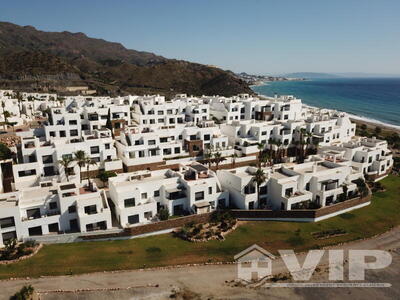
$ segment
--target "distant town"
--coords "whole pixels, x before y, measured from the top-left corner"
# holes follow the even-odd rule
[[[240,72],[242,73],[237,73],[236,76],[244,81],[250,85],[262,85],[268,82],[275,81],[301,81],[306,80],[306,78],[298,77],[292,77],[278,76],[258,75],[254,75],[248,74],[245,72]]]

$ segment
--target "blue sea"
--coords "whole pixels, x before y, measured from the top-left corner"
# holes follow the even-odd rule
[[[311,106],[334,109],[347,112],[367,121],[390,124],[396,126],[400,126],[400,78],[336,78],[334,79],[315,79],[303,81],[294,81],[270,82],[261,86],[253,86],[252,89],[257,93],[269,96],[289,94],[301,99],[306,104]]]

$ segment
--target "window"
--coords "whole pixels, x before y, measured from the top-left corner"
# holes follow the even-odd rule
[[[68,211],[70,214],[75,213],[76,213],[76,207],[77,206],[73,205],[68,207]]]
[[[38,227],[32,227],[28,229],[29,233],[29,236],[38,236],[42,235],[42,227],[40,226],[36,226]]]
[[[3,242],[4,243],[8,241],[13,239],[17,239],[17,236],[16,231],[13,231],[5,233],[2,234]]]
[[[141,196],[142,199],[147,199],[147,193],[142,193]]]
[[[59,227],[58,223],[52,223],[54,224],[49,224],[48,227],[49,232],[52,233],[58,233],[59,229]]]
[[[53,159],[52,155],[46,155],[42,157],[43,164],[44,163],[53,163]]]
[[[175,147],[175,154],[180,154],[180,148],[179,147]]]
[[[130,224],[134,224],[139,223],[139,215],[137,214],[135,215],[128,216],[128,223]]]
[[[285,190],[285,196],[288,197],[292,196],[293,192],[293,188],[289,188]]]
[[[4,218],[0,219],[0,228],[3,228],[14,227],[15,225],[14,217],[6,217],[8,218]]]
[[[160,143],[164,143],[168,142],[168,138],[167,137],[163,137],[161,138],[160,139]]]
[[[50,137],[56,137],[56,135],[55,131],[50,131],[49,133]]]
[[[43,172],[44,170],[44,175],[47,176],[54,176],[55,174],[54,167],[52,166],[47,166],[49,167],[44,167]]]
[[[135,198],[129,198],[124,200],[124,204],[125,208],[132,207],[136,206],[135,205]]]
[[[106,145],[105,143],[105,148],[106,150],[110,149],[110,145],[108,142]]]
[[[165,113],[162,111],[158,111],[158,115],[163,115]]]
[[[70,120],[69,123],[69,125],[77,125],[77,120]]]
[[[155,145],[156,143],[156,141],[154,140],[148,140],[148,145]]]
[[[152,211],[146,211],[148,212],[144,212],[144,216],[147,220],[151,220],[152,216],[153,216]]]
[[[204,136],[204,140],[207,141],[211,140],[210,139],[210,134],[205,134]]]
[[[204,192],[202,191],[200,192],[196,192],[195,195],[195,201],[203,200],[204,198]]]
[[[261,186],[260,189],[260,194],[263,194],[264,195],[268,193],[268,189],[267,185],[263,185],[265,186]]]
[[[70,136],[78,136],[78,130],[70,130]]]
[[[160,192],[161,191],[157,190],[155,191],[154,192],[154,197],[159,197],[160,196]]]
[[[54,210],[58,208],[57,202],[50,202],[49,205],[49,209]]]
[[[36,219],[41,217],[40,208],[36,208],[34,209],[29,209],[26,211],[28,219]]]
[[[89,215],[95,214],[97,213],[97,209],[96,205],[88,205],[90,206],[85,206],[84,209],[85,213]]]
[[[73,159],[73,158],[72,154],[63,154],[62,157],[64,159]]]
[[[66,137],[66,132],[64,131],[60,131],[60,137]]]
[[[209,187],[208,189],[208,193],[211,194],[212,194],[212,187]]]
[[[18,174],[19,177],[23,177],[27,176],[36,175],[36,170],[34,169],[30,170],[24,171],[19,171]]]
[[[94,146],[90,147],[91,154],[98,154],[99,152],[99,146]]]

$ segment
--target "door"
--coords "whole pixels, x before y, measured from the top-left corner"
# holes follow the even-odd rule
[[[79,231],[78,221],[77,219],[73,219],[69,221],[70,225],[70,231],[77,232],[75,231]]]
[[[249,202],[249,210],[255,209],[254,208],[254,201],[250,201],[252,202]]]

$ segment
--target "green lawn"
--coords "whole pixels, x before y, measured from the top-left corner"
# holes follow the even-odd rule
[[[225,241],[211,241],[204,243],[192,243],[175,238],[168,234],[138,239],[114,241],[45,245],[39,253],[30,259],[14,264],[0,266],[0,278],[19,277],[37,277],[43,275],[56,275],[127,269],[212,261],[232,261],[234,255],[254,243],[258,244],[273,253],[280,249],[293,248],[297,251],[339,243],[372,236],[384,232],[393,227],[400,224],[400,177],[390,176],[381,181],[386,188],[385,192],[374,194],[372,204],[367,207],[326,220],[317,223],[263,222],[248,222],[240,227],[228,236]],[[310,233],[333,229],[344,229],[348,234],[321,240],[315,240]]]

